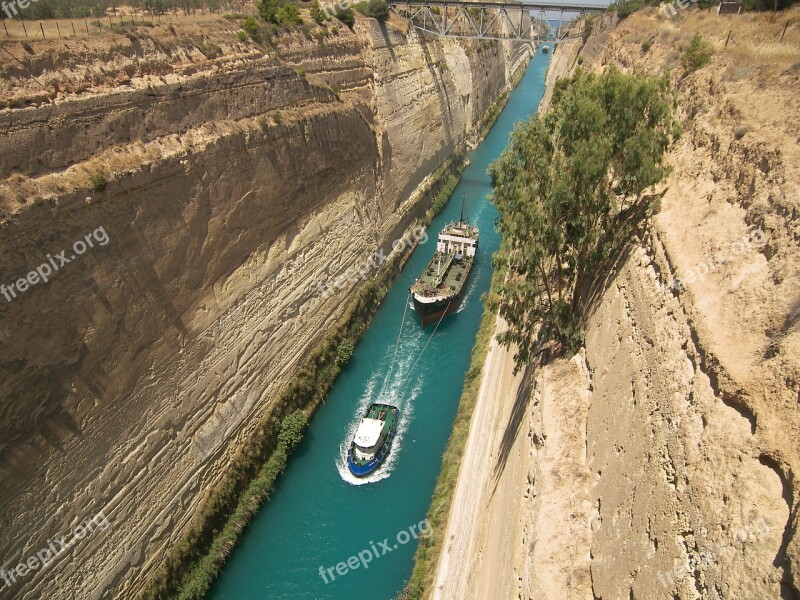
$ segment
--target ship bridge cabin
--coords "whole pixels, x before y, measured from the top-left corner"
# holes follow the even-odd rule
[[[460,222],[461,223],[451,224],[444,228],[439,235],[437,245],[437,251],[444,254],[454,255],[458,261],[463,257],[470,258],[474,258],[476,254],[478,242],[478,231],[477,227],[471,227],[468,223]]]
[[[354,447],[356,457],[362,460],[373,460],[376,454],[380,449],[386,437],[384,429],[384,421],[371,418],[362,418],[355,436]]]

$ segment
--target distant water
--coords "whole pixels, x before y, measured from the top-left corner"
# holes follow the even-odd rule
[[[243,535],[208,596],[212,599],[241,600],[395,598],[410,575],[416,544],[413,538],[402,544],[410,527],[425,519],[459,401],[482,311],[481,295],[488,290],[492,274],[491,256],[500,244],[494,226],[497,210],[485,199],[491,188],[486,167],[504,150],[514,123],[534,115],[543,94],[548,55],[536,55],[484,143],[468,155],[470,162],[448,206],[429,228],[430,240],[417,248],[383,303],[351,361],[337,381],[279,482],[275,491]],[[414,371],[410,370],[434,329],[433,325],[423,332],[412,309],[408,308],[396,360],[389,374],[410,284],[426,265],[434,251],[436,234],[446,222],[458,219],[462,194],[466,194],[466,215],[480,227],[479,259],[473,270],[460,312],[444,319]],[[364,407],[376,400],[395,401],[401,408],[399,433],[387,463],[367,481],[355,480],[345,466],[345,450]],[[382,556],[341,576],[334,571],[335,580],[325,583],[318,568],[333,567],[373,545]]]

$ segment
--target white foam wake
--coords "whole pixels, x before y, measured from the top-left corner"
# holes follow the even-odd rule
[[[365,391],[358,400],[354,417],[345,429],[336,462],[336,466],[341,478],[352,485],[362,485],[376,482],[388,478],[393,471],[401,453],[405,436],[413,416],[413,403],[421,392],[423,381],[421,372],[414,378],[407,378],[409,371],[424,343],[420,342],[419,329],[407,326],[409,331],[404,330],[401,340],[401,346],[390,378],[386,379],[387,372],[377,371],[372,374],[365,387]],[[369,405],[374,402],[380,402],[396,405],[400,409],[397,430],[389,455],[383,464],[374,472],[366,477],[358,478],[351,473],[347,465],[347,452],[363,415]],[[384,354],[383,364],[387,364],[386,371],[395,348],[391,347]]]

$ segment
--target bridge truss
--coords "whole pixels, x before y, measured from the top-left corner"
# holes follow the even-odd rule
[[[493,0],[475,2],[452,0],[389,0],[390,10],[409,20],[411,26],[421,32],[441,37],[495,40],[512,40],[537,43],[549,42],[555,44],[576,39],[581,32],[569,27],[574,19],[587,14],[599,14],[605,12],[606,7],[586,4],[569,4],[550,2],[527,2],[516,3]],[[559,25],[553,26],[554,20]]]

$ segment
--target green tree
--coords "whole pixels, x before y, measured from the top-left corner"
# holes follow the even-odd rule
[[[259,14],[265,21],[287,27],[293,25],[301,24],[302,22],[297,6],[288,0],[258,0],[256,7]]]
[[[303,22],[296,5],[287,2],[278,9],[275,16],[278,23],[286,27],[293,25],[298,25]]]
[[[337,19],[352,29],[355,23],[355,17],[352,8],[341,9],[337,5],[335,15]]]
[[[256,7],[258,13],[265,21],[278,24],[276,16],[277,11],[284,4],[285,0],[257,0]]]
[[[339,345],[337,349],[336,360],[336,364],[341,368],[349,362],[354,354],[355,348],[353,341],[346,337]]]
[[[242,29],[254,40],[258,41],[259,39],[260,28],[256,20],[253,17],[249,17],[243,21],[241,25]]]
[[[278,447],[288,454],[292,451],[301,440],[308,423],[307,417],[303,411],[297,410],[284,418],[281,424],[278,436]]]
[[[385,22],[389,17],[389,13],[388,4],[383,0],[368,0],[367,2],[363,3],[358,6],[359,10],[363,15],[377,19],[380,22]]]
[[[500,287],[500,312],[511,328],[497,338],[506,345],[517,344],[519,349],[515,358],[517,369],[529,361],[539,348],[551,341],[571,350],[583,343],[583,316],[591,297],[591,285],[600,274],[607,271],[646,214],[654,197],[643,194],[668,172],[661,160],[675,133],[674,99],[666,76],[655,78],[624,74],[612,67],[599,76],[580,70],[562,86],[551,110],[515,128],[508,148],[489,168],[493,189],[492,197],[501,215],[499,227],[505,239],[504,250],[495,258],[498,265],[506,268],[508,276]]]

